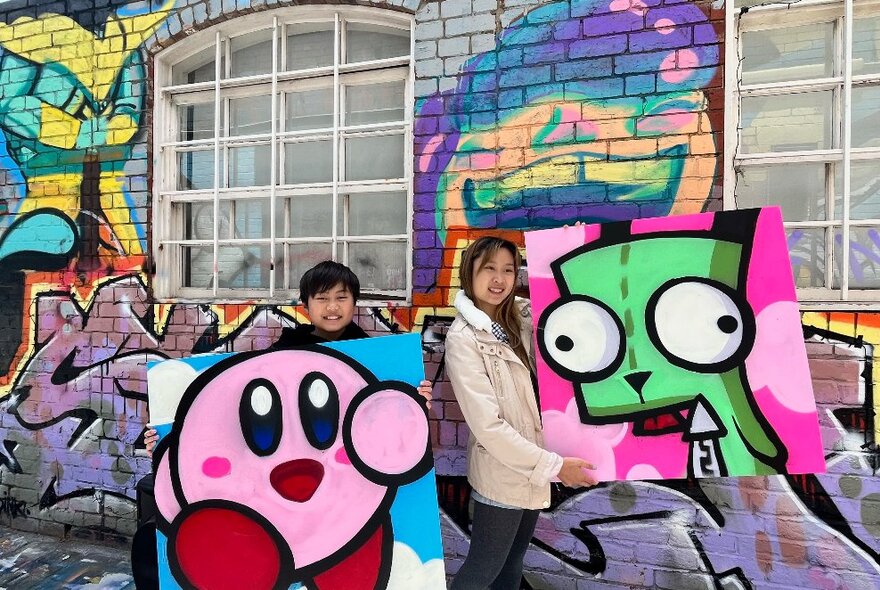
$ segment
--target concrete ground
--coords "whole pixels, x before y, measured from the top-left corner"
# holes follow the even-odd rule
[[[0,525],[0,590],[50,590],[54,589],[75,590],[136,590],[130,568],[130,555],[128,547],[120,545],[103,545],[77,539],[61,540],[51,537],[14,530]]]

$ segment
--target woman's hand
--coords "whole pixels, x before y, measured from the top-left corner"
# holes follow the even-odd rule
[[[590,487],[596,484],[597,480],[585,471],[595,469],[595,466],[582,459],[574,457],[564,457],[562,467],[558,474],[560,481],[565,485],[572,488],[583,487]]]
[[[418,393],[426,400],[425,404],[427,409],[430,410],[431,408],[432,393],[433,387],[431,382],[427,380],[422,380],[418,387]]]
[[[158,441],[158,432],[154,429],[150,428],[145,432],[144,437],[144,441],[148,457],[152,458],[153,449],[154,449]]]

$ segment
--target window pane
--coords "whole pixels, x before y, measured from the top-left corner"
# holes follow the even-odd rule
[[[194,55],[176,64],[172,68],[172,84],[177,85],[211,81],[215,80],[215,48],[214,43]]]
[[[738,169],[735,192],[737,208],[759,207],[774,205],[781,206],[785,221],[826,220],[825,172],[826,164],[810,162],[768,166],[743,166]]]
[[[320,141],[285,144],[285,183],[292,184],[327,182],[332,181],[332,142],[325,140]]]
[[[270,238],[270,213],[269,198],[260,199],[239,199],[234,201],[235,233],[233,237],[240,239],[249,239]]]
[[[213,203],[207,202],[199,202],[197,203],[180,203],[175,205],[175,210],[179,211],[184,225],[184,232],[182,238],[189,240],[209,240],[213,239]]]
[[[230,99],[229,103],[230,117],[230,136],[264,134],[271,134],[271,97],[267,95]]]
[[[742,120],[741,145],[744,153],[753,153],[825,149],[831,148],[831,117],[832,91],[775,96],[747,97],[742,98],[741,116]]]
[[[403,135],[387,135],[387,136],[354,137],[345,139],[346,150],[345,155],[345,179],[350,181],[374,179],[387,179],[402,178],[404,174],[404,148]]]
[[[410,54],[410,47],[409,30],[362,23],[348,23],[347,27],[346,44],[347,63],[406,56]]]
[[[214,112],[214,102],[191,105],[182,105],[177,107],[178,113],[178,124],[179,128],[178,141],[190,141],[213,138],[214,134],[215,117]]]
[[[178,159],[179,173],[177,190],[189,190],[212,189],[214,185],[214,155],[213,148],[209,150],[199,151],[178,152]]]
[[[393,121],[400,121],[404,119],[404,102],[405,90],[403,80],[382,84],[359,86],[346,86],[346,94],[345,125],[352,125],[366,124]]]
[[[257,245],[249,245],[245,246],[220,246],[218,258],[219,280],[219,288],[232,288],[269,289],[269,271],[270,251],[269,246]]]
[[[868,288],[873,289],[880,288],[880,233],[876,227],[850,227],[849,260],[849,287],[856,289]],[[842,248],[843,241],[841,235],[835,235],[835,254],[836,266],[842,265],[842,260],[838,254]]]
[[[851,162],[850,197],[850,218],[854,220],[875,219],[880,219],[880,161],[856,161]],[[838,166],[835,176],[835,192],[839,197],[835,207],[838,218],[842,217],[842,206],[843,184],[842,167]]]
[[[285,131],[295,131],[322,128],[329,128],[333,126],[333,88],[325,88],[316,90],[286,93],[285,102]]]
[[[863,87],[853,87],[852,92],[852,147],[880,147],[880,86],[867,86]]]
[[[330,237],[332,227],[332,195],[310,195],[308,196],[298,196],[290,199],[290,226],[291,232],[290,237],[300,238],[305,237]]]
[[[231,78],[271,73],[272,69],[272,29],[266,29],[237,37],[231,39]]]
[[[788,246],[796,287],[821,287],[825,285],[825,228],[786,228]]]
[[[271,180],[271,150],[269,145],[258,145],[254,146],[229,147],[229,187],[244,187],[269,185]]]
[[[390,235],[406,233],[407,211],[406,192],[384,192],[382,193],[365,193],[346,195],[341,195],[340,214],[337,226],[339,235],[361,236],[368,235]],[[347,215],[343,215],[344,204],[347,199],[348,205]]]
[[[827,22],[781,29],[745,32],[742,37],[742,84],[752,84],[829,77],[833,75],[832,61],[833,35],[833,23]]]
[[[211,288],[212,284],[213,251],[211,246],[182,246],[182,258],[183,266],[181,279],[183,287],[200,288]]]
[[[334,33],[334,24],[330,22],[323,23],[306,23],[287,26],[287,70],[296,70],[327,66],[332,66],[334,55],[333,49]]]
[[[300,280],[303,274],[312,267],[323,261],[332,259],[332,246],[328,243],[316,243],[314,244],[293,244],[289,245],[290,254],[289,263],[289,281],[290,288],[298,289]]]
[[[853,75],[873,74],[880,73],[880,17],[876,16],[861,18],[855,18],[853,22]]]
[[[349,250],[349,266],[358,277],[360,281],[361,289],[365,291],[378,290],[404,290],[406,286],[406,245],[402,243],[353,243],[348,246]]]

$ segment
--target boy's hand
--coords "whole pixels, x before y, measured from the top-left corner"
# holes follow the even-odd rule
[[[425,404],[427,409],[430,410],[431,408],[432,392],[433,387],[430,381],[426,380],[422,380],[418,387],[418,393],[426,400]]]
[[[158,432],[154,429],[150,428],[145,432],[144,436],[144,440],[148,457],[152,458],[152,453],[158,441]]]
[[[597,483],[596,479],[585,471],[595,469],[595,466],[582,459],[573,457],[564,457],[562,467],[558,474],[560,481],[565,485],[572,488],[593,486]]]

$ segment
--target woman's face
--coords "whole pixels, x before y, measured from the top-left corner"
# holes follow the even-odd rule
[[[472,283],[476,306],[494,319],[497,308],[506,298],[512,294],[516,277],[515,261],[513,255],[506,248],[500,248],[492,254],[484,254],[475,260]]]

